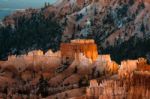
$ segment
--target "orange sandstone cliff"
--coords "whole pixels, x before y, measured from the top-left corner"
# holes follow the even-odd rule
[[[62,43],[61,46],[60,51],[61,49],[61,55],[63,60],[67,58],[72,61],[73,60],[76,58],[74,57],[79,58],[79,54],[82,53],[84,54],[82,55],[86,55],[85,56],[93,61],[95,61],[97,59],[98,55],[97,46],[94,41],[95,40],[72,40],[71,43]]]

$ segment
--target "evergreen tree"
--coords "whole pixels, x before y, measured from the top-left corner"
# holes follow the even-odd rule
[[[38,89],[38,94],[39,94],[43,95],[41,96],[44,97],[48,96],[48,90],[49,84],[48,86],[48,81],[44,79],[43,75],[42,74],[40,80],[39,78]]]

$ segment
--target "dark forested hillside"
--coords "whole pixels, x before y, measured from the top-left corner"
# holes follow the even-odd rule
[[[136,59],[140,57],[144,57],[148,59],[149,63],[150,61],[150,56],[149,58],[150,52],[150,39],[142,40],[143,39],[132,37],[134,38],[132,38],[129,40],[125,42],[120,45],[117,45],[112,47],[112,46],[107,48],[104,50],[102,50],[102,53],[105,54],[111,54],[112,59],[118,62],[118,63],[122,61],[122,60],[131,59]]]
[[[61,38],[61,34],[62,30],[56,19],[55,19],[50,16],[46,18],[45,18],[44,14],[40,13],[35,13],[31,15],[31,17],[26,18],[26,16],[21,16],[17,17],[16,22],[14,26],[10,25],[8,25],[5,27],[1,27],[0,30],[0,59],[5,58],[9,55],[16,54],[23,54],[29,51],[36,49],[49,50],[47,49],[57,50],[59,47],[60,42]]]

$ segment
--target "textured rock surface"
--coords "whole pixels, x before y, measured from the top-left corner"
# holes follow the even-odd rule
[[[65,59],[68,57],[70,60],[74,60],[76,58],[80,59],[79,58],[79,54],[82,53],[84,54],[82,55],[86,55],[85,56],[93,61],[95,61],[97,58],[98,57],[97,46],[94,41],[95,40],[72,40],[71,43],[62,43],[61,46],[60,51],[61,49],[61,54],[64,60]]]

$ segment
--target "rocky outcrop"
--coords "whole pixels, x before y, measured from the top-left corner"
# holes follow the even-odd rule
[[[137,77],[134,81],[135,82],[133,83],[138,85],[138,86],[127,85],[125,82],[110,80],[103,81],[102,83],[98,84],[98,83],[95,79],[94,83],[92,79],[92,81],[90,81],[90,86],[87,88],[86,93],[86,99],[96,98],[97,99],[101,99],[112,98],[110,99],[114,98],[121,99],[124,97],[129,98],[131,99],[136,97],[138,99],[142,98],[142,99],[146,98],[148,99],[149,95],[150,97],[150,93],[149,89],[146,89],[147,85],[146,84],[144,85],[141,83],[145,83],[144,82],[148,84],[148,78],[146,82],[146,79],[140,83],[135,80],[141,81],[140,80],[143,76],[138,79],[138,77],[136,76]],[[137,84],[141,84],[142,86],[140,86]],[[148,76],[149,75],[145,76],[148,77]],[[139,89],[141,90],[138,90]]]
[[[66,60],[68,58],[70,60],[74,60],[75,58],[79,59],[79,54],[82,53],[84,54],[82,55],[86,55],[85,56],[93,61],[94,61],[96,60],[98,56],[97,47],[94,41],[95,40],[72,40],[71,43],[62,43],[61,46],[60,51],[61,49],[61,54],[62,58]]]

